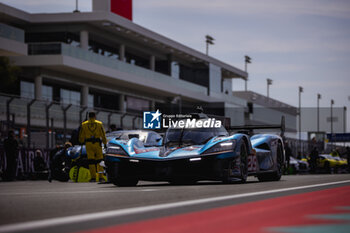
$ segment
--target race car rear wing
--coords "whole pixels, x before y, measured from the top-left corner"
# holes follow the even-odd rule
[[[281,118],[281,122],[280,124],[262,125],[253,125],[235,126],[231,126],[226,128],[229,130],[231,130],[243,132],[247,133],[247,131],[249,135],[252,134],[254,129],[280,129],[281,131],[280,136],[283,137],[285,132],[285,118],[283,115]]]

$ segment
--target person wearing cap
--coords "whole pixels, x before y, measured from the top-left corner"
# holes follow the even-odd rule
[[[85,144],[86,148],[87,155],[89,162],[89,168],[91,175],[91,181],[100,180],[97,174],[103,171],[103,167],[100,166],[99,163],[103,158],[102,147],[101,143],[103,143],[106,147],[107,141],[103,125],[101,121],[96,120],[96,114],[93,112],[89,112],[89,119],[82,123],[81,129],[79,135],[79,139],[80,143]],[[102,176],[100,178],[103,179]]]

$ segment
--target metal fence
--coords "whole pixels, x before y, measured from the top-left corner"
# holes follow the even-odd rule
[[[86,115],[88,111],[96,111],[97,119],[103,122],[105,128],[108,130],[113,123],[119,128],[128,129],[136,129],[142,127],[142,114],[131,113],[99,108],[91,108],[70,104],[64,104],[59,102],[39,100],[4,94],[0,94],[0,122],[1,136],[4,137],[9,129],[14,129],[19,130],[19,135],[25,147],[32,148],[39,144],[43,144],[42,137],[38,140],[32,135],[45,134],[45,144],[44,148],[52,148],[57,140],[65,141],[69,138],[70,132],[74,129],[78,128],[82,121],[86,119]]]

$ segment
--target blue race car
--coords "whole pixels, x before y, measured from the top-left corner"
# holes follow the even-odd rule
[[[201,180],[217,180],[227,183],[237,182],[238,181],[245,182],[248,175],[256,175],[260,181],[280,180],[283,165],[285,161],[282,139],[278,136],[274,135],[257,135],[253,137],[254,145],[253,147],[249,136],[242,134],[237,134],[229,135],[225,128],[220,128],[169,128],[164,137],[162,145],[148,145],[143,142],[137,137],[132,137],[123,139],[117,138],[110,140],[108,144],[105,156],[105,161],[108,179],[118,186],[136,186],[139,180],[154,181],[165,181],[175,184],[191,184]],[[205,120],[204,114],[198,114],[198,120]]]
[[[118,131],[114,131],[106,134],[107,142],[113,139],[124,140],[128,140],[132,138],[137,138],[145,146],[160,146],[162,143],[162,137],[157,133],[152,131],[132,130],[122,130]],[[61,172],[66,173],[67,178],[71,168],[75,166],[88,168],[89,163],[92,163],[87,158],[86,148],[85,145],[75,145],[75,146],[68,148],[66,152],[66,156],[63,161],[64,163],[60,165],[66,168]],[[100,163],[100,165],[105,166],[103,161],[95,161]],[[103,148],[103,154],[107,153],[106,152],[105,148]]]

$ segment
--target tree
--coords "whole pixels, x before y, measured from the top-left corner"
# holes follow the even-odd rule
[[[0,57],[0,83],[1,83],[0,87],[0,91],[3,92],[13,94],[13,93],[16,88],[16,83],[18,79],[18,75],[19,75],[21,70],[18,66],[13,65],[8,57]]]

